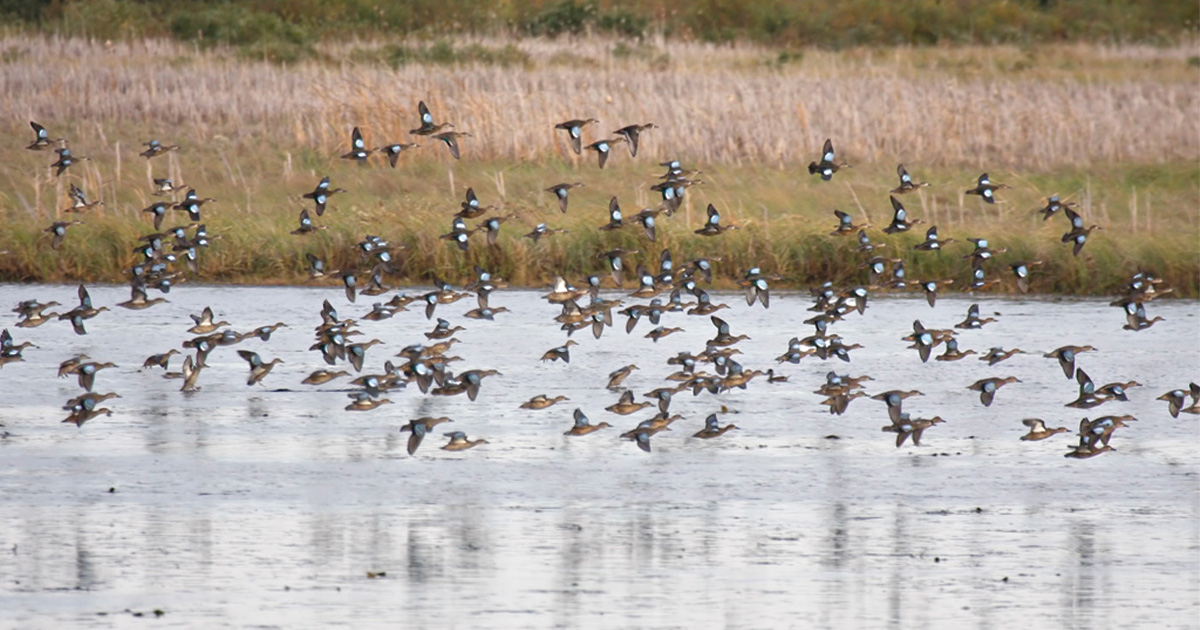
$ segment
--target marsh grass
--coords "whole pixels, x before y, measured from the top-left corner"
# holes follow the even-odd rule
[[[789,286],[865,281],[853,240],[831,237],[834,207],[873,223],[872,239],[889,243],[883,255],[904,257],[910,277],[967,277],[964,238],[981,235],[1010,250],[988,271],[1005,278],[1007,260],[1041,259],[1035,290],[1066,293],[1112,293],[1142,265],[1186,295],[1200,294],[1200,115],[1187,58],[1195,46],[1172,48],[1075,46],[1035,50],[1059,69],[1006,70],[1024,52],[1006,48],[856,50],[837,55],[812,49],[782,70],[763,63],[770,51],[750,46],[648,45],[641,54],[611,55],[611,41],[587,39],[568,47],[574,59],[595,59],[592,68],[565,67],[554,61],[566,47],[539,40],[516,43],[531,61],[522,70],[475,62],[432,67],[344,61],[281,65],[241,61],[235,55],[159,41],[99,45],[84,41],[9,37],[0,46],[20,53],[8,55],[0,86],[25,98],[0,102],[11,131],[0,168],[0,251],[0,279],[121,281],[138,237],[149,232],[150,177],[167,175],[219,200],[204,209],[204,221],[219,238],[201,254],[204,281],[295,283],[305,281],[304,252],[316,253],[336,269],[363,265],[354,244],[373,233],[398,246],[395,282],[466,278],[476,263],[520,285],[540,285],[561,271],[575,278],[607,271],[595,254],[618,246],[641,251],[626,262],[654,267],[660,249],[670,247],[678,265],[698,256],[721,257],[719,284],[732,286],[742,271],[755,265],[784,276]],[[475,136],[464,140],[461,162],[424,139],[391,170],[377,156],[364,168],[342,160],[351,126],[361,126],[370,146],[410,137],[418,99]],[[671,156],[703,171],[677,216],[662,219],[658,244],[650,244],[636,227],[600,234],[609,197],[618,196],[627,217],[656,202],[657,162]],[[605,170],[570,152],[552,122],[583,114],[605,119],[603,131],[634,120],[655,123],[635,160],[619,145]],[[490,251],[478,234],[466,256],[442,239],[468,185],[502,213],[518,215],[502,227],[499,248]],[[1103,226],[1077,260],[1059,240],[1067,225],[1062,216],[1045,223],[1034,212],[1051,193],[1079,203],[1089,222]],[[913,216],[924,219],[911,236],[885,237],[877,231],[891,219],[888,197],[899,161],[932,186],[903,199]],[[60,252],[50,251],[44,230],[66,205],[71,181],[106,204],[70,231]],[[57,179],[48,172],[52,153],[25,151],[31,118],[91,159]],[[350,193],[333,197],[328,214],[313,220],[329,228],[304,237],[290,235],[307,193],[324,174]],[[833,137],[841,157],[855,164],[827,184],[809,176],[803,165],[815,158],[824,137]],[[962,194],[983,170],[1010,186],[994,208]],[[694,235],[709,202],[742,229],[709,240]],[[958,242],[943,253],[912,252],[911,246],[931,223]],[[562,216],[544,187],[571,180],[588,184],[571,192],[570,213]],[[184,148],[148,163],[136,154],[151,136]],[[540,221],[571,231],[536,244],[520,236]],[[652,70],[654,55],[668,55],[672,70]],[[328,57],[371,44],[350,41]],[[186,224],[186,216],[174,211],[164,225]],[[1089,55],[1096,61],[1085,68],[1070,65]]]

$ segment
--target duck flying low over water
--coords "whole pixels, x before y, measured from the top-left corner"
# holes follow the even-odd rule
[[[455,431],[443,434],[450,438],[449,442],[440,448],[449,451],[457,451],[466,450],[482,444],[490,443],[485,439],[469,440],[465,432],[459,431]]]
[[[250,364],[250,373],[246,384],[252,386],[252,385],[259,384],[272,369],[276,365],[283,362],[280,358],[275,358],[268,362],[264,362],[258,354],[254,352],[245,350],[239,350],[238,355]]]
[[[993,377],[982,379],[967,387],[968,389],[980,392],[980,399],[985,407],[990,407],[999,388],[1010,383],[1017,383],[1022,382],[1018,378],[1010,376],[1002,378]]]
[[[1069,431],[1068,427],[1062,427],[1049,429],[1045,425],[1043,420],[1038,418],[1030,418],[1022,420],[1022,423],[1029,428],[1029,432],[1019,438],[1022,441],[1038,441],[1046,439],[1056,434]]]
[[[453,422],[453,420],[447,417],[430,417],[428,416],[411,420],[399,429],[400,432],[411,432],[407,442],[407,452],[410,456],[414,455],[420,446],[425,436],[432,432],[433,428],[440,424],[447,422]]]
[[[1044,354],[1044,358],[1053,358],[1058,360],[1059,364],[1063,371],[1065,376],[1069,379],[1075,379],[1075,360],[1078,354],[1090,351],[1094,351],[1097,349],[1089,345],[1080,346],[1066,345]]]
[[[945,423],[939,415],[928,419],[911,419],[908,413],[900,413],[897,418],[893,418],[893,423],[882,428],[882,432],[892,432],[897,434],[896,443],[896,448],[900,448],[908,437],[912,436],[912,441],[915,446],[920,446],[920,441],[924,431],[938,424]]]
[[[574,436],[581,436],[589,434],[604,428],[611,428],[610,424],[606,422],[600,422],[596,424],[590,424],[589,418],[584,414],[580,408],[576,408],[573,413],[574,425],[563,435]]]
[[[811,162],[808,168],[809,174],[819,174],[822,180],[826,181],[830,181],[835,173],[843,168],[847,168],[851,165],[845,162],[837,162],[835,158],[835,154],[831,139],[827,139],[824,143],[820,160]]]

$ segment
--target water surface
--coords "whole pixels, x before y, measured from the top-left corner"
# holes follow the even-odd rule
[[[344,412],[346,380],[310,388],[299,381],[324,363],[309,347],[322,299],[329,299],[345,318],[363,315],[372,298],[349,304],[339,289],[186,287],[169,294],[171,302],[144,311],[103,313],[79,337],[60,321],[24,331],[5,308],[0,325],[39,346],[0,370],[0,624],[15,627],[143,627],[135,612],[165,611],[155,625],[181,627],[908,627],[989,628],[1031,623],[1048,627],[1196,627],[1200,618],[1200,417],[1171,418],[1158,395],[1200,377],[1200,304],[1159,299],[1147,309],[1167,319],[1142,332],[1124,332],[1122,312],[1096,300],[945,297],[932,309],[922,299],[875,298],[866,312],[834,325],[833,331],[862,346],[847,363],[806,358],[798,365],[774,363],[790,337],[810,335],[806,295],[774,295],[770,309],[748,308],[738,295],[721,295],[734,334],[749,334],[737,358],[748,368],[776,367],[790,382],[753,381],[745,391],[677,396],[671,409],[684,416],[645,453],[616,436],[653,412],[621,417],[604,411],[618,396],[603,389],[609,372],[632,361],[641,367],[625,383],[639,394],[665,384],[666,358],[682,350],[699,351],[715,330],[707,318],[668,313],[662,324],[686,329],[653,344],[646,321],[627,336],[621,319],[598,340],[581,330],[569,364],[538,361],[566,337],[550,319],[559,311],[529,291],[497,291],[491,303],[513,309],[492,322],[463,319],[469,300],[439,307],[437,314],[465,327],[451,353],[464,358],[454,368],[496,368],[504,375],[486,379],[478,400],[424,396],[414,387],[388,395],[395,402],[370,412]],[[238,331],[279,321],[289,324],[271,338],[215,350],[194,394],[140,364],[146,356],[180,346],[192,314],[209,305]],[[843,417],[827,415],[814,392],[830,370],[873,377],[866,390],[921,389],[905,410],[948,420],[927,432],[922,446],[896,449],[882,402],[857,399]],[[974,300],[1000,321],[959,335],[962,348],[1017,347],[1033,351],[992,367],[974,359],[923,363],[901,340],[917,317],[933,328],[958,323]],[[1117,451],[1084,461],[1067,460],[1068,434],[1034,443],[1019,442],[1026,416],[1074,429],[1082,416],[1127,413],[1140,419],[1112,439]],[[115,413],[78,427],[60,424],[63,401],[82,392],[73,379],[55,379],[58,362],[80,351],[119,367],[99,373],[96,389],[123,395],[106,403]],[[1078,360],[1097,383],[1138,380],[1129,400],[1083,412],[1063,407],[1078,391],[1044,352],[1067,343],[1097,346]],[[360,321],[363,339],[378,338],[363,372],[379,372],[383,362],[433,327],[418,309],[382,322]],[[424,414],[453,417],[410,458],[398,426]],[[74,286],[0,286],[0,305],[31,298],[74,303]],[[235,348],[284,359],[259,387],[246,387],[247,368]],[[722,405],[740,428],[710,442],[688,437]],[[986,409],[966,386],[982,377],[1019,376]],[[575,406],[615,427],[584,437],[564,437]],[[460,454],[441,451],[443,427],[491,442]],[[517,408],[536,393],[570,396],[570,401],[537,412]],[[98,306],[128,298],[123,287],[91,287]]]

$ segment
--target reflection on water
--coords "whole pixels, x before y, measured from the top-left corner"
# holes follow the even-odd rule
[[[1120,312],[1093,301],[986,300],[983,310],[1002,312],[999,324],[961,334],[963,347],[1017,346],[1044,351],[1068,343],[1092,343],[1101,349],[1080,359],[1097,383],[1137,379],[1130,402],[1090,414],[1131,413],[1140,419],[1113,439],[1118,452],[1081,462],[1062,458],[1070,438],[1022,444],[1024,416],[1072,427],[1083,415],[1063,407],[1077,392],[1052,360],[1024,354],[992,369],[977,361],[922,364],[900,339],[916,317],[938,327],[959,321],[969,301],[946,297],[932,310],[922,300],[877,300],[866,314],[838,324],[836,332],[863,346],[848,365],[810,360],[782,367],[791,381],[713,396],[677,396],[671,408],[685,417],[655,439],[650,455],[615,437],[641,419],[604,413],[617,396],[601,389],[609,371],[632,361],[642,368],[626,381],[637,394],[661,385],[667,355],[700,348],[713,331],[706,318],[679,316],[666,324],[686,329],[657,343],[615,328],[598,341],[579,333],[570,365],[540,363],[540,354],[563,339],[547,322],[557,311],[526,291],[497,292],[491,301],[513,309],[502,322],[469,322],[456,349],[462,369],[494,367],[504,374],[485,381],[478,401],[423,396],[414,388],[389,395],[396,403],[371,412],[345,412],[344,385],[300,386],[300,378],[324,363],[307,350],[320,301],[340,290],[187,288],[160,308],[97,318],[84,338],[51,324],[15,334],[40,346],[0,371],[0,419],[9,435],[0,440],[0,625],[16,627],[106,627],[144,624],[125,611],[166,611],[159,623],[183,627],[365,627],[1001,627],[1019,624],[1103,628],[1193,626],[1200,613],[1200,425],[1193,416],[1171,419],[1156,396],[1200,375],[1196,302],[1155,302],[1165,321],[1141,333],[1125,333]],[[285,360],[258,388],[245,387],[246,366],[230,348],[216,351],[195,395],[138,367],[146,355],[179,345],[187,316],[208,304],[241,330],[276,319],[290,323],[268,342],[245,341],[246,348]],[[882,404],[859,399],[844,416],[828,416],[813,393],[829,369],[875,377],[867,391],[920,388],[905,409],[948,419],[925,434],[924,446],[895,449]],[[802,328],[804,299],[780,294],[770,310],[737,308],[726,317],[736,332],[747,331],[741,363],[764,370]],[[80,350],[120,366],[98,378],[100,391],[119,391],[112,415],[77,428],[58,424],[61,402],[79,392],[74,381],[54,379],[58,362]],[[451,427],[492,443],[463,453],[445,453],[439,430],[410,458],[399,425],[423,415],[453,417]],[[370,371],[432,327],[418,312],[360,326],[384,342],[367,356]],[[742,428],[710,442],[687,438],[722,404],[741,412],[728,418]],[[0,305],[32,297],[69,301],[74,287],[0,287]],[[965,385],[985,376],[1019,375],[986,409]],[[616,427],[584,438],[564,438],[574,406]],[[570,402],[532,413],[517,407],[535,393],[568,395]],[[94,287],[100,305],[124,299],[122,288]],[[455,324],[467,306],[438,307]],[[336,302],[345,315],[370,308]]]

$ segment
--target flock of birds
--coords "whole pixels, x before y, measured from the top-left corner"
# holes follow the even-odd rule
[[[569,339],[542,355],[542,362],[570,362],[571,334],[585,328],[598,340],[618,315],[626,317],[625,332],[630,334],[643,318],[655,327],[644,336],[654,342],[683,329],[659,323],[668,314],[708,317],[716,332],[701,351],[679,353],[665,362],[677,370],[665,378],[669,384],[638,397],[622,383],[639,366],[628,364],[610,373],[606,388],[620,396],[606,411],[624,417],[651,408],[655,413],[619,435],[649,453],[652,437],[682,417],[669,411],[673,395],[689,391],[695,396],[741,389],[760,376],[770,384],[788,381],[773,370],[746,369],[737,359],[739,342],[748,338],[714,313],[726,309],[700,283],[710,284],[718,258],[697,258],[677,267],[669,249],[661,250],[656,271],[637,265],[634,303],[600,297],[605,285],[624,288],[625,259],[639,251],[616,249],[596,253],[598,271],[576,286],[559,275],[546,299],[560,310],[555,319]],[[427,395],[477,397],[485,378],[501,374],[495,369],[452,370],[456,357],[447,355],[463,328],[439,316],[425,341],[405,347],[377,373],[363,373],[367,351],[382,340],[354,341],[361,322],[386,320],[414,305],[432,321],[439,306],[473,297],[477,305],[462,316],[490,321],[508,309],[491,305],[490,295],[506,284],[480,267],[460,291],[437,277],[434,290],[417,295],[399,293],[357,318],[343,318],[327,299],[322,306],[312,348],[329,368],[315,369],[302,384],[321,385],[354,374],[347,411],[369,411],[392,402],[385,396],[411,384]],[[134,261],[128,270],[131,298],[115,306],[138,311],[166,301],[149,295],[150,289],[165,293],[188,272],[198,274],[200,252],[219,237],[209,236],[202,218],[205,205],[215,200],[165,178],[154,180],[153,194],[166,198],[144,209],[154,227],[134,245]],[[864,256],[865,284],[853,287],[834,287],[830,282],[811,290],[813,335],[792,338],[777,363],[798,363],[805,358],[850,360],[849,352],[862,346],[848,343],[830,328],[853,313],[864,313],[871,290],[912,289],[922,291],[931,308],[952,279],[907,279],[904,258],[883,256],[863,225],[838,209],[832,237],[855,237]],[[165,376],[181,380],[181,392],[197,392],[210,352],[252,338],[268,341],[281,322],[238,333],[208,308],[196,315],[181,346],[147,358],[142,367],[167,369]],[[831,414],[843,414],[854,399],[866,396],[885,403],[889,422],[881,430],[895,434],[897,448],[910,439],[918,446],[925,431],[943,422],[941,417],[915,418],[903,410],[904,400],[922,392],[893,390],[868,395],[862,385],[871,378],[830,373],[816,391]],[[357,269],[331,270],[316,254],[306,254],[311,277],[338,277],[351,304],[361,295],[378,296],[393,290],[386,283],[396,249],[381,237],[369,235],[357,244],[360,264]],[[601,232],[639,226],[648,242],[655,243],[658,220],[675,214],[699,172],[671,159],[652,190],[662,196],[659,205],[627,218],[613,196]],[[114,410],[100,405],[119,394],[94,392],[98,373],[115,365],[78,354],[61,362],[59,377],[75,376],[83,393],[65,402],[66,422],[78,426]],[[957,361],[978,353],[959,347],[956,330],[980,328],[996,319],[981,316],[977,303],[953,329],[931,329],[917,320],[906,338],[922,361]],[[1114,401],[1127,401],[1136,380],[1097,386],[1075,360],[1093,347],[1066,345],[1047,353],[1078,386],[1078,397],[1065,406],[1087,410]],[[496,247],[500,226],[514,215],[498,215],[469,188],[443,239],[467,252],[473,234],[484,232],[488,247]],[[86,323],[110,308],[94,305],[85,286],[78,286],[78,306],[59,312],[49,311],[59,303],[24,300],[12,310],[20,316],[16,328],[37,327],[54,320],[69,322],[77,335],[87,334]],[[615,146],[625,143],[631,158],[637,157],[641,133],[657,128],[653,123],[624,126],[609,137],[583,145],[584,130],[599,121],[587,117],[558,123],[574,153],[595,152],[603,169]],[[1125,329],[1140,332],[1163,318],[1147,318],[1145,304],[1170,292],[1151,274],[1141,270],[1131,277],[1125,294],[1111,304],[1125,311]],[[1114,449],[1108,444],[1115,430],[1137,419],[1128,414],[1083,418],[1066,457],[1088,458]],[[988,274],[1004,248],[992,248],[986,238],[970,238],[968,291],[982,291],[1003,281]],[[1086,226],[1076,204],[1052,196],[1040,211],[1046,220],[1061,212],[1071,224],[1062,238],[1078,257],[1096,225]],[[460,141],[471,136],[447,122],[437,123],[424,103],[419,103],[420,124],[410,133],[445,145],[455,160],[461,157]],[[906,233],[923,221],[911,218],[899,198],[930,184],[914,180],[902,163],[890,199],[894,214],[884,234]],[[369,149],[358,127],[351,133],[351,150],[340,157],[362,164],[378,153],[394,168],[401,154],[420,145],[398,141]],[[747,305],[770,308],[770,284],[783,279],[756,267],[739,274]],[[54,139],[34,121],[35,138],[28,150],[54,149],[59,157],[50,167],[59,177],[84,158],[72,154],[65,139]],[[1200,414],[1200,386],[1163,393],[1170,414]],[[839,161],[829,139],[808,172],[827,181],[851,165]],[[254,351],[237,350],[249,367],[247,386],[261,385],[281,359],[267,360]],[[410,419],[400,430],[409,433],[410,456],[447,416]],[[304,197],[320,218],[334,195],[344,192],[325,177]],[[989,407],[1002,386],[1021,381],[1010,376],[986,378],[967,386]],[[0,336],[0,367],[20,361],[32,342],[17,343],[6,328]],[[739,226],[723,222],[719,210],[710,204],[697,236],[716,237]],[[612,426],[607,422],[594,423],[577,407],[566,436],[583,436]],[[1005,185],[992,182],[985,172],[967,192],[992,205]],[[1042,440],[1069,430],[1030,417],[1023,440]],[[1030,275],[1041,261],[1029,260],[1008,263],[1017,290],[1028,292]],[[101,207],[72,182],[66,215]],[[939,251],[952,242],[931,225],[913,252]],[[570,191],[586,184],[566,181],[546,188],[563,214],[568,211]],[[735,428],[712,413],[694,438],[716,438]],[[83,221],[58,219],[47,230],[54,250],[68,244],[67,229]],[[457,451],[488,443],[452,430],[443,449]],[[567,397],[538,394],[520,407],[536,411],[561,403]],[[977,358],[992,366],[1024,351],[994,347]],[[149,160],[180,148],[151,139],[140,155]],[[305,207],[293,234],[301,236],[320,230]],[[527,236],[534,241],[565,232],[540,222]],[[171,211],[186,214],[189,222],[163,230],[163,222]],[[179,371],[168,371],[173,356],[184,355]],[[471,229],[465,221],[489,216]]]

